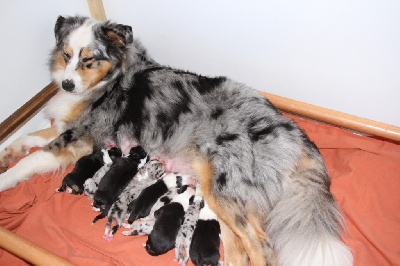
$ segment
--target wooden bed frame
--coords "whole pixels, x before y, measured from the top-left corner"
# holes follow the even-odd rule
[[[389,141],[400,142],[400,127],[387,124],[355,116],[286,98],[272,94],[261,92],[259,93],[267,98],[279,109],[286,112],[317,121],[334,125],[364,134],[371,135],[389,140]],[[0,228],[0,248],[1,248],[26,261],[35,265],[73,265],[27,240],[1,227]],[[52,82],[17,110],[0,124],[0,143],[11,135],[31,118],[40,111],[43,106],[51,97],[55,95],[57,88]],[[87,0],[92,17],[103,22],[106,18],[102,0]]]

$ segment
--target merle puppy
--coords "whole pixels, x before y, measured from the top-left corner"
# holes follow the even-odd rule
[[[189,254],[192,261],[196,266],[201,266],[206,265],[217,266],[220,255],[219,251],[220,243],[220,226],[217,220],[216,214],[208,207],[207,203],[203,201],[202,207],[200,211],[198,220],[195,228],[190,246]]]
[[[124,189],[117,199],[112,205],[108,213],[108,218],[103,237],[106,241],[111,241],[115,233],[120,227],[128,212],[128,204],[139,196],[143,189],[155,183],[164,173],[164,165],[160,161],[156,160],[151,160],[145,164],[128,184]],[[111,229],[112,223],[114,219],[116,221],[116,225]]]
[[[176,238],[175,247],[175,257],[178,262],[178,265],[186,265],[189,258],[190,247],[193,235],[199,215],[200,210],[203,204],[202,197],[198,195],[198,186],[196,186],[196,195],[191,198],[190,204],[184,218],[184,221],[179,230],[178,234]]]
[[[130,222],[128,218],[128,223],[123,223],[122,226],[130,230],[122,232],[122,234],[127,236],[130,235],[147,234],[147,235],[151,233],[155,220],[154,213],[162,207],[170,203],[175,196],[180,193],[184,191],[188,186],[184,186],[180,188],[171,188],[168,192],[158,199],[151,209],[149,214],[147,217],[141,218],[135,221]]]
[[[137,198],[130,203],[128,207],[128,211],[130,214],[128,221],[130,224],[137,219],[145,217],[149,215],[152,208],[159,198],[170,190],[174,187],[180,188],[183,185],[187,185],[195,183],[193,179],[190,175],[182,175],[171,173],[166,175],[160,180],[144,189]]]
[[[99,184],[98,188],[94,196],[93,208],[99,208],[102,213],[95,217],[92,223],[95,223],[98,219],[103,218],[106,216],[112,204],[117,200],[119,195],[127,185],[132,178],[137,174],[139,168],[143,162],[148,156],[147,154],[141,146],[131,148],[129,155],[127,157],[123,157],[117,158],[108,171],[101,180]]]
[[[184,218],[185,212],[188,208],[189,204],[189,200],[194,194],[194,189],[190,187],[186,187],[188,188],[182,193],[173,198],[172,202],[162,207],[154,213],[156,219],[154,224],[153,229],[149,236],[145,246],[146,250],[150,255],[155,256],[163,254],[175,247],[175,240],[180,227],[183,222]]]
[[[122,156],[121,148],[113,147],[107,151],[95,147],[92,154],[84,156],[77,161],[73,170],[63,178],[62,184],[60,188],[56,189],[56,192],[61,192],[66,191],[72,194],[82,194],[84,191],[84,184],[88,179],[93,177],[96,172],[103,166],[111,160],[116,160],[114,159]],[[70,189],[66,190],[68,186]]]

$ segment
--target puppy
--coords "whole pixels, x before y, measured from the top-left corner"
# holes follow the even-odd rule
[[[164,173],[164,165],[160,162],[156,160],[151,160],[145,164],[128,184],[119,196],[117,200],[113,203],[108,213],[108,217],[107,222],[105,227],[105,231],[103,236],[106,241],[111,241],[115,233],[120,227],[128,212],[128,205],[139,196],[142,190],[156,182]],[[114,219],[116,221],[116,225],[111,229],[112,223]]]
[[[155,219],[156,219],[154,224],[153,229],[149,236],[145,246],[146,250],[150,255],[155,256],[163,254],[175,247],[175,240],[180,227],[183,222],[184,216],[187,209],[189,205],[189,199],[193,196],[195,192],[193,188],[188,187],[183,193],[179,194],[173,198],[172,202],[162,207],[154,213]]]
[[[220,227],[217,218],[216,214],[210,209],[206,202],[203,201],[200,207],[201,208],[198,219],[195,229],[193,233],[192,241],[191,241],[189,254],[192,261],[196,266],[201,266],[206,265],[217,266],[220,256],[219,250],[220,246]]]
[[[108,151],[98,149],[94,149],[93,153],[89,155],[84,156],[77,161],[74,168],[70,173],[65,176],[62,182],[62,186],[55,191],[57,192],[61,192],[65,191],[67,187],[71,188],[67,191],[72,194],[82,194],[84,190],[84,184],[88,178],[92,178],[95,173],[106,163],[112,158],[120,157],[122,154],[120,149],[115,147]],[[107,156],[104,155],[107,154]]]
[[[195,184],[192,177],[187,175],[180,175],[171,173],[166,175],[160,180],[150,186],[147,187],[142,191],[138,197],[129,204],[128,211],[130,214],[128,221],[131,224],[134,220],[148,216],[153,206],[161,196],[168,192],[168,191],[174,187],[180,188],[183,185]]]
[[[93,207],[100,209],[101,212],[93,221],[94,224],[98,219],[104,218],[107,214],[111,206],[118,198],[121,193],[133,177],[137,174],[139,166],[140,168],[148,158],[147,154],[141,146],[131,148],[129,155],[127,157],[123,157],[117,158],[108,171],[101,180],[99,184],[98,188],[94,195]]]
[[[109,169],[115,159],[120,157],[122,156],[122,152],[120,148],[114,147],[109,148],[111,149],[105,150],[101,150],[101,151],[103,155],[103,165],[99,168],[101,169],[97,170],[93,177],[88,178],[84,183],[83,185],[84,189],[84,193],[89,196],[89,200],[94,198],[90,195],[93,195],[97,189],[99,183],[101,179]]]
[[[176,238],[175,247],[175,257],[178,262],[178,265],[185,265],[189,259],[190,246],[192,241],[192,237],[198,220],[200,209],[204,205],[200,191],[200,185],[196,184],[196,192],[195,196],[191,198],[189,207],[185,214],[184,221],[180,228]]]
[[[131,146],[140,145],[148,152],[171,166],[170,172],[179,172],[194,175],[201,184],[205,200],[221,221],[222,240],[226,248],[225,264],[242,265],[249,261],[252,266],[280,264],[295,265],[352,265],[352,253],[341,240],[343,221],[341,213],[330,190],[330,179],[321,155],[317,148],[294,122],[280,113],[269,101],[247,86],[226,77],[208,77],[158,64],[149,56],[146,50],[133,35],[132,27],[111,22],[98,22],[84,17],[58,17],[55,27],[56,44],[50,56],[50,68],[53,81],[60,89],[51,102],[51,112],[57,120],[55,130],[29,139],[44,146],[43,149],[29,155],[0,176],[0,192],[15,186],[20,182],[29,179],[33,174],[53,171],[73,163],[83,156],[91,153],[94,146],[105,148],[111,145],[120,147],[125,154]],[[24,153],[23,145],[19,142],[0,154],[0,163],[7,165],[11,150]]]
[[[123,235],[137,235],[139,231],[145,232],[141,229],[143,228],[147,228],[146,232],[150,233],[153,227],[155,220],[154,214],[157,210],[166,205],[170,203],[175,196],[180,193],[187,189],[187,186],[183,186],[180,188],[175,188],[175,187],[171,189],[165,194],[157,200],[157,201],[152,207],[148,216],[143,218],[141,218],[135,221],[131,220],[128,219],[128,223],[124,223],[121,225],[125,228],[132,229],[130,230],[122,232]],[[150,224],[151,228],[147,225]]]

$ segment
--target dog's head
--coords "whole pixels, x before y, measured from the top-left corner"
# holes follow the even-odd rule
[[[123,69],[123,65],[129,64],[128,59],[135,60],[143,60],[146,56],[145,51],[137,41],[134,41],[131,27],[125,25],[108,22],[98,22],[86,17],[74,16],[76,17],[64,17],[60,16],[55,25],[55,31],[56,45],[51,54],[50,65],[53,80],[59,87],[70,93],[79,94],[101,87],[109,81],[117,76],[119,71]],[[137,54],[136,59],[132,58]],[[142,58],[139,53],[143,53]]]

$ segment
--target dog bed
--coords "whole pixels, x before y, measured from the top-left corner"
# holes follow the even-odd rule
[[[321,151],[332,180],[331,189],[343,212],[347,228],[344,234],[344,241],[352,250],[354,257],[354,265],[400,265],[400,145],[394,142],[355,134],[340,128],[285,114],[294,119]],[[102,237],[105,223],[102,219],[93,225],[91,223],[96,213],[91,210],[90,203],[84,195],[73,195],[65,193],[56,193],[55,189],[60,186],[64,173],[50,173],[42,176],[37,175],[29,181],[21,182],[16,188],[0,193],[0,226],[11,231],[29,241],[65,260],[77,265],[177,265],[173,250],[161,256],[151,257],[141,245],[146,241],[146,236],[122,236],[122,227],[111,242],[106,242]],[[25,256],[15,256],[4,250],[0,250],[0,265],[26,265]],[[5,235],[0,235],[0,241],[9,240],[7,231]],[[36,248],[25,252],[38,256]],[[71,166],[66,170],[71,172]]]

